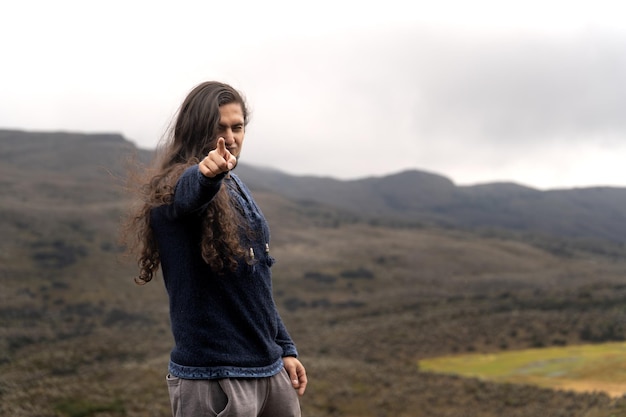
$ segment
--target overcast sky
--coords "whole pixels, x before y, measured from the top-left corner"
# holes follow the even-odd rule
[[[0,5],[0,128],[120,133],[141,147],[154,148],[183,98],[193,86],[209,78],[228,82],[245,93],[253,113],[241,159],[251,164],[276,168],[292,174],[307,174],[348,179],[385,175],[408,169],[420,169],[444,175],[460,185],[499,181],[511,181],[542,189],[604,185],[626,187],[626,24],[626,3],[621,1],[391,0],[321,0],[302,2],[294,0],[170,1],[35,1],[23,0]]]

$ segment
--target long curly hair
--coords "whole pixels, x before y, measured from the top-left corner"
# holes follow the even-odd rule
[[[142,175],[133,182],[140,184],[137,194],[140,198],[135,207],[131,211],[123,230],[127,249],[136,256],[139,272],[135,280],[137,284],[142,285],[152,280],[160,265],[160,258],[156,240],[150,224],[150,212],[152,208],[172,202],[176,182],[185,169],[192,165],[196,164],[217,146],[217,131],[220,119],[220,106],[233,103],[241,104],[244,120],[244,126],[248,124],[249,114],[243,95],[229,85],[209,80],[192,89],[183,102],[176,115],[175,123],[169,128],[164,141],[157,150],[157,155],[151,169],[144,170]],[[241,246],[239,228],[240,212],[226,190],[226,186],[223,182],[220,189],[209,205],[202,223],[202,231],[201,250],[204,261],[217,273],[235,269],[238,264],[237,260],[245,256],[245,251]]]

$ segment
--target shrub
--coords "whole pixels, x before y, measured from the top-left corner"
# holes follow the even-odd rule
[[[355,270],[345,270],[340,273],[341,277],[349,279],[371,279],[375,278],[373,272],[365,268],[362,268],[362,267]]]
[[[125,414],[125,408],[120,400],[114,400],[113,402],[104,404],[92,402],[86,399],[67,399],[60,402],[55,406],[55,410],[59,413],[68,417],[88,417],[96,415],[99,413],[115,413],[123,415]]]

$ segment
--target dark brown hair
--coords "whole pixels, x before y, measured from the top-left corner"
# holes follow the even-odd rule
[[[177,113],[174,125],[168,131],[163,144],[158,148],[154,168],[147,170],[139,190],[141,200],[131,213],[124,229],[128,250],[136,254],[139,273],[135,280],[139,284],[150,282],[160,265],[159,251],[150,224],[150,212],[153,207],[171,203],[176,182],[185,169],[199,162],[212,150],[216,148],[218,126],[220,119],[220,106],[233,103],[241,104],[245,126],[248,122],[248,110],[243,96],[228,84],[212,81],[197,85],[186,97]],[[234,270],[237,266],[237,260],[246,254],[240,244],[239,230],[237,224],[239,213],[229,195],[224,184],[210,204],[203,220],[203,231],[201,245],[203,259],[219,274],[227,269]]]

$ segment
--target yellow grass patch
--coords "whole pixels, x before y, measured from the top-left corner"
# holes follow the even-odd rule
[[[522,383],[557,389],[572,390],[582,392],[604,392],[616,398],[626,394],[626,342],[531,349],[490,354],[473,354],[448,356],[425,359],[419,362],[420,370],[429,372],[451,374],[467,377],[474,377],[499,382]]]

